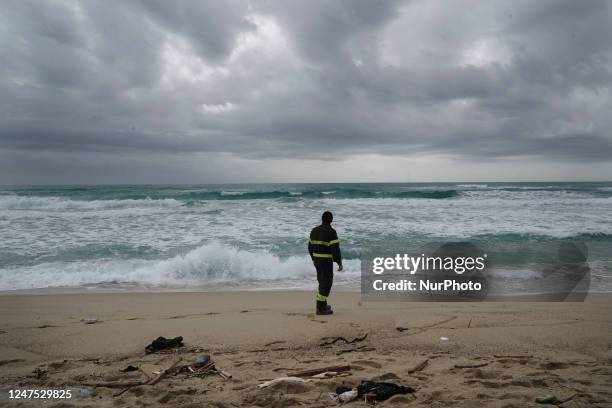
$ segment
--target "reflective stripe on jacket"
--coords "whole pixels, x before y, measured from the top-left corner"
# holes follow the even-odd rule
[[[323,224],[316,227],[311,231],[308,246],[308,250],[310,255],[313,260],[331,260],[341,265],[342,261],[338,237],[336,231],[328,224]]]

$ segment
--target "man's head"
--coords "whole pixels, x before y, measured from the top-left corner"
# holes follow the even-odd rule
[[[329,211],[325,211],[322,215],[322,220],[323,224],[331,224],[333,220],[333,216],[331,212]]]

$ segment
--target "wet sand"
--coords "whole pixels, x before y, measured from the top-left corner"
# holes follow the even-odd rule
[[[82,396],[61,402],[49,401],[44,406],[172,406],[176,407],[291,406],[322,407],[336,405],[326,395],[340,385],[356,385],[362,380],[382,380],[416,388],[415,394],[393,397],[381,405],[425,407],[517,407],[542,406],[533,402],[537,396],[553,395],[562,400],[572,397],[560,407],[612,407],[612,296],[592,295],[583,303],[414,303],[360,302],[359,293],[334,293],[330,299],[336,313],[332,316],[315,316],[312,292],[233,292],[225,293],[104,293],[0,296],[0,375],[2,388],[82,388],[86,384],[107,381],[138,380],[168,367],[180,357],[180,365],[193,363],[198,355],[210,354],[217,366],[233,376],[229,380],[213,374],[202,378],[173,373],[155,384],[116,388],[96,387],[96,397]],[[302,383],[283,383],[264,389],[257,386],[264,381],[284,376],[294,371],[334,365],[351,365],[347,376],[312,380]],[[185,347],[168,353],[144,355],[145,346],[158,336],[173,337],[184,336]],[[118,370],[131,364],[143,370],[124,374]],[[341,339],[326,346],[333,338],[358,339],[365,338],[350,344]],[[369,406],[363,401],[352,401],[349,406]],[[41,402],[21,404],[39,406]]]

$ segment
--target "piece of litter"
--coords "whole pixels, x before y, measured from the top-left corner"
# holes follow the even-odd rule
[[[331,400],[338,403],[350,402],[358,397],[358,391],[357,389],[353,389],[339,394],[335,393],[329,393],[328,395]]]
[[[161,336],[156,339],[149,345],[145,349],[145,353],[148,354],[154,353],[158,351],[165,350],[171,348],[177,348],[183,346],[183,336],[178,336],[174,338],[168,339]]]
[[[207,364],[210,360],[210,356],[208,355],[204,355],[202,356],[198,356],[195,361],[196,366],[202,366]]]
[[[450,339],[447,337],[440,337],[440,340],[443,341],[447,341]]]
[[[154,371],[153,374],[159,375],[161,372],[162,371]]]

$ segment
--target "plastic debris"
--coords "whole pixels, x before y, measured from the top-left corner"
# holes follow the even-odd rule
[[[440,337],[440,340],[443,341],[447,341],[450,339],[447,337]]]
[[[209,355],[205,355],[201,356],[198,356],[195,361],[195,365],[198,366],[202,366],[207,365],[210,360],[211,360]]]
[[[357,388],[346,391],[345,391],[339,394],[337,393],[330,393],[328,394],[331,400],[338,403],[343,403],[352,401],[358,398],[358,392]]]

